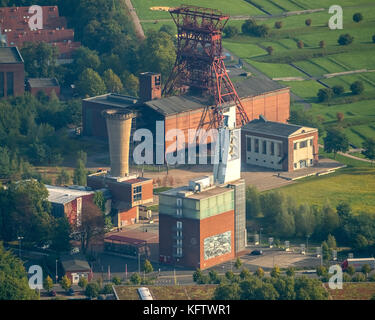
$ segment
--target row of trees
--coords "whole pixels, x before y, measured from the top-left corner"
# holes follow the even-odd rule
[[[327,88],[319,89],[317,95],[319,102],[322,102],[329,101],[334,97],[338,97],[342,95],[345,91],[344,87],[341,85],[336,85],[331,88]],[[350,89],[353,95],[359,95],[363,93],[364,89],[364,85],[362,81],[355,81],[350,85]]]
[[[331,233],[342,244],[350,245],[359,250],[365,250],[375,243],[375,216],[365,213],[353,213],[349,204],[345,202],[339,203],[335,209],[328,201],[320,208],[314,205],[303,204],[297,205],[293,198],[277,191],[264,193],[260,193],[253,187],[248,187],[246,191],[246,211],[248,220],[256,218],[262,217],[262,226],[268,234],[281,238],[288,239],[295,237],[306,237],[311,236],[311,238],[320,241],[326,239]]]

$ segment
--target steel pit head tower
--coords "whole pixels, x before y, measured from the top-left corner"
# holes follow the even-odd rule
[[[220,128],[223,123],[223,108],[229,105],[235,104],[239,115],[237,118],[237,125],[243,125],[250,121],[238,95],[227,73],[222,52],[222,31],[230,17],[217,10],[185,5],[170,10],[169,11],[177,27],[177,56],[174,67],[168,80],[163,90],[163,95],[169,95],[180,88],[187,86],[193,89],[197,89],[213,97],[215,102],[215,107],[211,110],[207,107],[201,118],[198,130],[204,126]]]
[[[132,119],[136,116],[134,113],[130,112],[114,110],[106,110],[102,112],[106,120],[109,140],[110,157],[111,165],[111,170],[110,175],[114,177],[125,177],[129,175],[129,151],[130,139],[132,123]]]

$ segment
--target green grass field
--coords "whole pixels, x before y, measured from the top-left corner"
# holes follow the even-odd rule
[[[347,168],[339,170],[337,173],[319,177],[307,178],[297,182],[289,186],[278,189],[285,194],[292,196],[299,203],[307,203],[320,206],[327,200],[333,205],[337,205],[341,201],[346,201],[350,203],[355,212],[367,212],[375,214],[375,168]]]

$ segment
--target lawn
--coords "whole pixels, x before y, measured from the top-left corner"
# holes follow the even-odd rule
[[[283,193],[291,196],[299,203],[308,203],[314,205],[322,206],[328,200],[334,207],[341,201],[346,201],[350,203],[355,213],[361,211],[375,214],[375,168],[344,168],[335,173],[329,175],[318,177],[306,178],[291,185],[278,189]]]
[[[149,289],[155,300],[211,300],[215,289],[217,285],[197,285],[175,286],[147,286]],[[115,286],[116,292],[120,300],[139,300],[139,296],[136,289],[140,286]]]
[[[365,283],[343,283],[343,289],[339,289],[333,290],[329,288],[327,284],[324,284],[333,300],[370,300],[375,293],[375,283],[371,282],[367,282]]]
[[[177,7],[183,4],[198,6],[207,8],[211,8],[218,9],[226,14],[233,15],[264,15],[263,12],[252,5],[243,0],[230,0],[232,1],[218,0],[214,1],[208,0],[184,0],[186,1],[178,0],[131,0],[136,11],[138,15],[141,20],[148,20],[169,19],[170,15],[168,12],[151,10],[150,7]]]

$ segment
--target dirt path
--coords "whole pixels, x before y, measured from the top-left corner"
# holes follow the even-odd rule
[[[137,37],[142,40],[146,38],[145,37],[144,32],[139,19],[137,15],[136,11],[131,2],[131,0],[124,0],[126,5],[127,6],[132,19]]]

